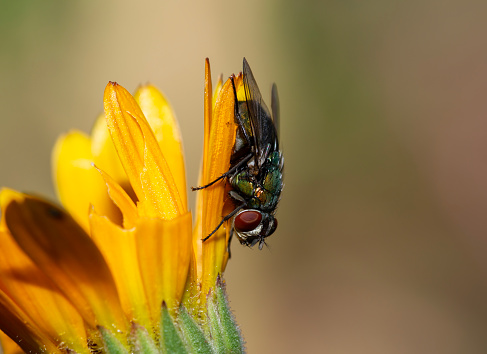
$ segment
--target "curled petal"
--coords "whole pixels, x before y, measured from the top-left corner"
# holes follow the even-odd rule
[[[167,163],[171,167],[171,171],[173,176],[185,210],[187,209],[186,182],[183,147],[181,134],[178,123],[171,107],[165,96],[155,87],[151,85],[147,85],[139,88],[135,93],[134,97],[144,114],[152,130]]]
[[[152,217],[157,217],[165,220],[169,220],[175,218],[185,210],[172,175],[171,171],[160,150],[155,140],[151,139],[153,136],[149,126],[142,124],[141,128],[146,140],[147,145],[144,151],[144,168],[140,174],[140,178],[145,197],[140,203],[144,203],[146,213],[145,216]]]
[[[106,88],[104,102],[108,125],[114,144],[127,175],[141,205],[141,213],[151,217],[161,217],[165,219],[169,219],[181,214],[184,208],[171,172],[163,156],[156,139],[142,112],[133,97],[122,87],[115,83],[109,83]],[[151,183],[157,183],[157,187]]]
[[[123,227],[127,229],[134,227],[138,216],[138,212],[136,207],[134,203],[130,197],[120,185],[110,176],[102,170],[95,167],[102,176],[105,182],[108,189],[108,193],[110,197],[120,210],[123,216]]]

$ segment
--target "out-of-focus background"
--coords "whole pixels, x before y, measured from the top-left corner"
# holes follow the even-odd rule
[[[281,142],[285,156],[285,189],[278,213],[279,229],[269,240],[270,248],[260,251],[233,244],[233,256],[225,275],[232,307],[246,339],[249,353],[487,353],[487,52],[487,2],[470,0],[376,1],[201,1],[98,1],[26,0],[0,2],[0,185],[55,197],[50,174],[50,152],[57,136],[75,127],[88,132],[96,116],[102,111],[103,88],[110,79],[133,91],[139,83],[152,82],[164,91],[176,111],[184,137],[189,184],[195,186],[202,148],[204,57],[210,57],[215,80],[220,71],[226,76],[241,70],[242,56],[247,58],[267,102],[272,82],[278,83],[281,102]]]

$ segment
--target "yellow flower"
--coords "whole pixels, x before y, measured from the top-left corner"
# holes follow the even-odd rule
[[[195,324],[203,327],[202,334],[216,333],[213,324],[231,319],[228,311],[219,309],[215,304],[225,303],[219,275],[224,271],[228,257],[227,249],[228,228],[222,227],[204,243],[200,241],[216,227],[225,211],[225,184],[219,183],[198,192],[195,227],[188,209],[182,141],[176,119],[165,97],[153,86],[140,87],[133,96],[117,83],[110,82],[105,89],[104,99],[105,114],[99,117],[90,136],[74,130],[58,139],[53,152],[53,173],[62,209],[42,199],[7,189],[1,190],[0,255],[0,328],[26,352],[39,353],[89,353],[99,350],[106,352],[169,352],[174,340],[189,351],[203,344],[217,351],[239,332],[232,329],[220,339],[213,335],[197,344],[187,329]],[[220,81],[213,96],[209,63],[207,59],[205,72],[204,129],[204,149],[200,184],[206,184],[228,170],[236,131],[234,120],[234,92],[230,79],[224,84]],[[239,91],[243,85],[240,75],[234,80]],[[235,342],[242,349],[239,335]]]

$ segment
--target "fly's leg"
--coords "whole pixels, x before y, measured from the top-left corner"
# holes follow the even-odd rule
[[[235,214],[246,206],[246,204],[245,203],[240,205],[222,219],[220,223],[217,226],[209,235],[202,239],[203,243],[204,242],[212,236],[223,224],[225,222],[234,216]]]
[[[234,166],[231,168],[229,170],[213,181],[205,185],[196,187],[191,187],[192,191],[195,191],[207,188],[224,178],[234,175],[242,166],[246,165],[249,160],[253,157],[253,154],[250,154],[246,156]]]
[[[233,236],[234,230],[233,225],[230,230],[230,234],[229,236],[227,248],[228,256],[229,260],[231,257],[231,247],[230,247]]]
[[[223,179],[232,175],[236,172],[243,166],[249,162],[254,155],[254,153],[252,152],[239,161],[236,165],[231,168],[226,172],[211,182],[205,185],[196,187],[191,187],[192,191],[204,189],[210,186]],[[251,147],[252,143],[251,138],[248,136],[246,130],[243,128],[244,124],[239,111],[238,106],[238,101],[236,88],[234,80],[234,75],[230,77],[234,93],[234,102],[235,100],[234,109],[234,113],[236,121],[244,136],[247,142]]]

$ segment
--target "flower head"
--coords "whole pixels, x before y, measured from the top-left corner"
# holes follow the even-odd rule
[[[90,137],[79,131],[69,132],[58,140],[53,151],[53,172],[59,197],[64,209],[39,198],[7,189],[1,190],[0,255],[0,328],[26,352],[60,353],[65,352],[170,352],[171,346],[179,340],[181,348],[191,351],[206,345],[211,351],[231,345],[241,349],[242,343],[227,307],[221,279],[228,258],[227,247],[228,233],[224,227],[205,243],[200,240],[218,223],[225,208],[225,185],[221,184],[198,192],[195,227],[187,205],[186,183],[182,141],[176,119],[166,98],[153,86],[141,86],[133,96],[117,83],[110,82],[105,89],[104,98],[105,115],[98,117]],[[219,83],[213,96],[208,59],[205,74],[205,136],[201,182],[210,181],[228,170],[236,129],[234,121],[234,92],[230,81]],[[220,328],[225,321],[233,324],[233,328]],[[195,340],[194,333],[201,333],[201,341]],[[236,80],[237,86],[241,86],[241,78]]]

